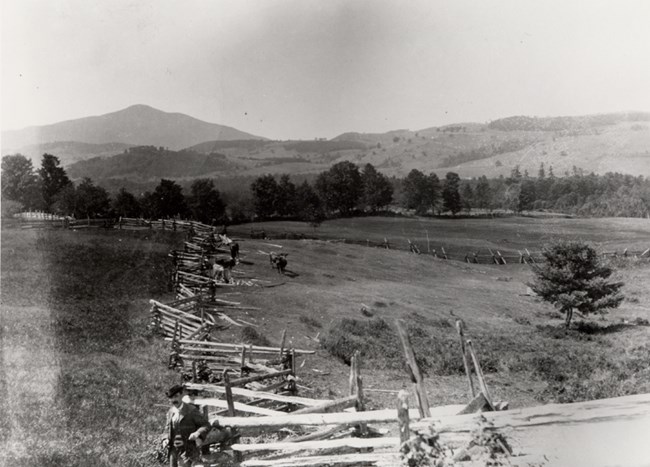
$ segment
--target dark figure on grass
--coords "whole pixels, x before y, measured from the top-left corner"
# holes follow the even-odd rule
[[[272,268],[276,268],[279,274],[284,274],[288,262],[286,258],[289,255],[286,253],[279,253],[271,252],[269,255],[270,263]]]
[[[168,457],[170,467],[187,467],[191,466],[200,459],[201,447],[210,429],[209,420],[193,405],[183,402],[183,386],[177,385],[166,391],[172,405],[167,414],[166,423],[166,432],[168,444]]]
[[[236,242],[234,242],[230,244],[230,249],[231,257],[234,261],[234,259],[239,259],[239,244]]]

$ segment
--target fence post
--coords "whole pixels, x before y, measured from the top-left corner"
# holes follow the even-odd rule
[[[284,350],[285,341],[286,337],[286,328],[284,328],[282,334],[280,348],[280,357],[281,361],[282,361]]]
[[[362,381],[360,375],[360,353],[357,349],[352,357],[351,362],[349,385],[349,395],[356,395],[357,399],[356,404],[356,411],[365,411],[365,406],[363,398],[363,394]],[[361,435],[366,434],[367,430],[367,425],[361,422],[358,426],[358,430]]]
[[[471,375],[471,369],[467,357],[467,352],[465,346],[464,333],[463,322],[459,318],[456,322],[456,326],[458,334],[460,338],[462,356],[464,368],[468,379],[470,392],[473,399],[476,395]]]
[[[244,344],[242,342],[241,358],[240,373],[240,377],[243,377],[244,375],[245,360],[246,354],[246,348]]]
[[[228,415],[232,417],[235,413],[233,397],[229,374],[228,375],[229,369],[224,369],[223,374],[223,379],[228,410]]]
[[[400,438],[400,451],[403,444],[407,442],[410,438],[409,414],[408,397],[408,392],[404,390],[400,390],[398,394],[398,402],[397,407]]]
[[[409,371],[411,379],[415,387],[416,396],[421,417],[429,417],[431,416],[425,388],[422,376],[416,361],[415,355],[408,336],[405,329],[402,325],[399,319],[396,322],[398,332],[407,361],[407,368]]]
[[[469,339],[466,341],[468,350],[471,356],[475,369],[480,388],[488,404],[493,411],[494,407],[492,401],[489,395],[488,389],[476,354],[473,347],[472,341]]]

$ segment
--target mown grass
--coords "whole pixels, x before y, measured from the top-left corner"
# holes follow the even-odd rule
[[[2,230],[2,304],[4,329],[3,346],[5,361],[1,399],[5,401],[8,421],[0,430],[5,445],[2,453],[4,465],[131,466],[157,465],[154,448],[164,428],[165,404],[164,390],[176,381],[177,376],[166,369],[165,361],[166,346],[162,340],[150,336],[146,330],[148,299],[167,292],[169,237],[116,232],[32,231]]]
[[[545,244],[561,238],[575,240],[587,241],[604,250],[622,252],[624,248],[641,251],[647,249],[648,229],[646,220],[629,218],[571,219],[554,218],[542,219],[518,217],[487,219],[461,219],[386,217],[363,217],[329,220],[314,228],[303,222],[279,221],[254,223],[232,228],[245,236],[251,229],[264,230],[269,235],[291,233],[326,239],[345,239],[363,244],[368,240],[372,243],[381,243],[386,237],[393,248],[408,249],[407,239],[418,245],[423,253],[427,251],[427,235],[430,247],[439,250],[443,246],[449,254],[460,255],[479,250],[486,254],[488,248],[497,249],[503,253],[518,255],[518,251],[525,249],[538,250]]]

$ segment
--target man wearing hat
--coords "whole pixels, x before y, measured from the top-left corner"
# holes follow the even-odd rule
[[[188,467],[200,457],[200,449],[210,428],[209,420],[194,406],[183,402],[183,388],[180,384],[170,387],[166,394],[172,405],[167,413],[166,422],[166,431],[169,449],[168,455],[171,467]]]

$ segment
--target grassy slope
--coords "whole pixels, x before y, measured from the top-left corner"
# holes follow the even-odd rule
[[[521,266],[500,267],[449,262],[402,252],[311,240],[241,240],[244,261],[238,269],[240,274],[283,284],[270,288],[242,287],[226,296],[263,309],[232,314],[257,324],[259,332],[277,346],[283,327],[296,347],[316,349],[317,354],[299,360],[299,374],[302,394],[329,397],[345,395],[349,368],[320,347],[312,338],[336,333],[343,318],[353,318],[365,323],[380,317],[392,325],[393,318],[404,318],[411,327],[417,352],[427,366],[427,385],[432,405],[467,401],[466,381],[458,371],[460,360],[451,311],[466,321],[469,333],[475,340],[494,396],[520,406],[561,398],[556,382],[567,386],[572,397],[592,397],[650,390],[650,376],[647,365],[649,328],[620,326],[618,317],[650,317],[650,297],[644,287],[650,280],[650,266],[639,264],[620,270],[630,299],[589,333],[559,334],[554,326],[560,324],[549,306],[523,295],[529,271]],[[165,368],[167,346],[158,338],[150,338],[145,331],[149,297],[168,298],[165,282],[166,252],[178,238],[156,242],[122,232],[43,232],[3,230],[2,237],[3,374],[0,398],[10,421],[0,433],[10,465],[152,465],[150,450],[164,423],[163,389],[178,377]],[[367,339],[362,373],[364,387],[388,389],[410,388],[395,335],[389,330],[377,339]],[[289,275],[281,279],[269,266],[267,257],[259,252],[279,248],[289,253]],[[394,407],[394,395],[369,391],[371,407]],[[389,219],[390,227],[378,220],[373,231],[391,230],[391,238],[399,237],[404,220]],[[241,329],[230,328],[217,337],[222,341],[241,342]],[[491,227],[489,235],[497,239],[513,228],[507,221]],[[594,388],[575,387],[576,377],[583,378]],[[363,231],[369,219],[348,225]],[[373,315],[372,319],[359,311],[363,303]],[[593,223],[587,230],[595,237],[599,235]],[[539,230],[532,227],[519,234]]]
[[[47,232],[3,230],[2,237],[3,382],[1,398],[7,417],[0,430],[6,465],[147,465],[152,444],[164,427],[164,409],[153,409],[154,404],[165,404],[164,390],[176,377],[165,369],[165,347],[161,341],[146,336],[147,298],[165,293],[166,244],[120,236],[90,234],[86,232]]]
[[[620,351],[640,347],[650,335],[646,327],[620,328],[607,326],[619,322],[619,317],[649,317],[650,298],[643,290],[644,281],[650,280],[650,267],[633,267],[620,272],[635,303],[627,302],[607,319],[599,322],[599,328],[593,335],[581,334],[574,339],[566,338],[553,327],[559,323],[551,307],[525,295],[525,282],[531,273],[523,266],[496,267],[449,262],[392,251],[310,240],[272,240],[289,252],[289,269],[300,276],[288,279],[284,286],[256,291],[246,296],[247,302],[264,307],[266,313],[257,319],[270,336],[279,336],[284,325],[289,328],[297,346],[306,348],[314,343],[308,337],[324,332],[344,318],[369,319],[360,312],[363,303],[375,314],[391,323],[394,318],[406,318],[411,325],[447,344],[456,340],[451,312],[465,320],[491,373],[488,377],[496,397],[509,400],[515,405],[529,405],[542,398],[546,383],[542,375],[532,374],[534,365],[543,366],[549,362],[536,358],[579,354],[583,356],[593,354],[594,362],[601,358],[616,360]],[[309,386],[321,388],[320,395],[343,395],[348,370],[322,351],[308,359],[302,376]],[[387,354],[369,355],[364,377],[366,387],[395,389],[409,386],[406,374],[398,369],[400,356],[397,349],[397,363],[390,361],[396,348],[395,341],[379,350]],[[459,403],[466,399],[466,384],[462,376],[445,371],[443,375],[430,374],[427,382],[432,404]],[[441,359],[460,361],[457,348],[442,349]],[[419,354],[426,354],[436,342],[419,339]],[[374,393],[374,405],[392,406],[393,400]],[[244,249],[250,252],[260,247],[267,250],[271,247],[247,240]],[[265,273],[255,265],[251,273],[259,278]],[[648,389],[647,373],[642,387]],[[316,321],[320,326],[305,318],[306,315]],[[435,361],[437,355],[425,355]]]

